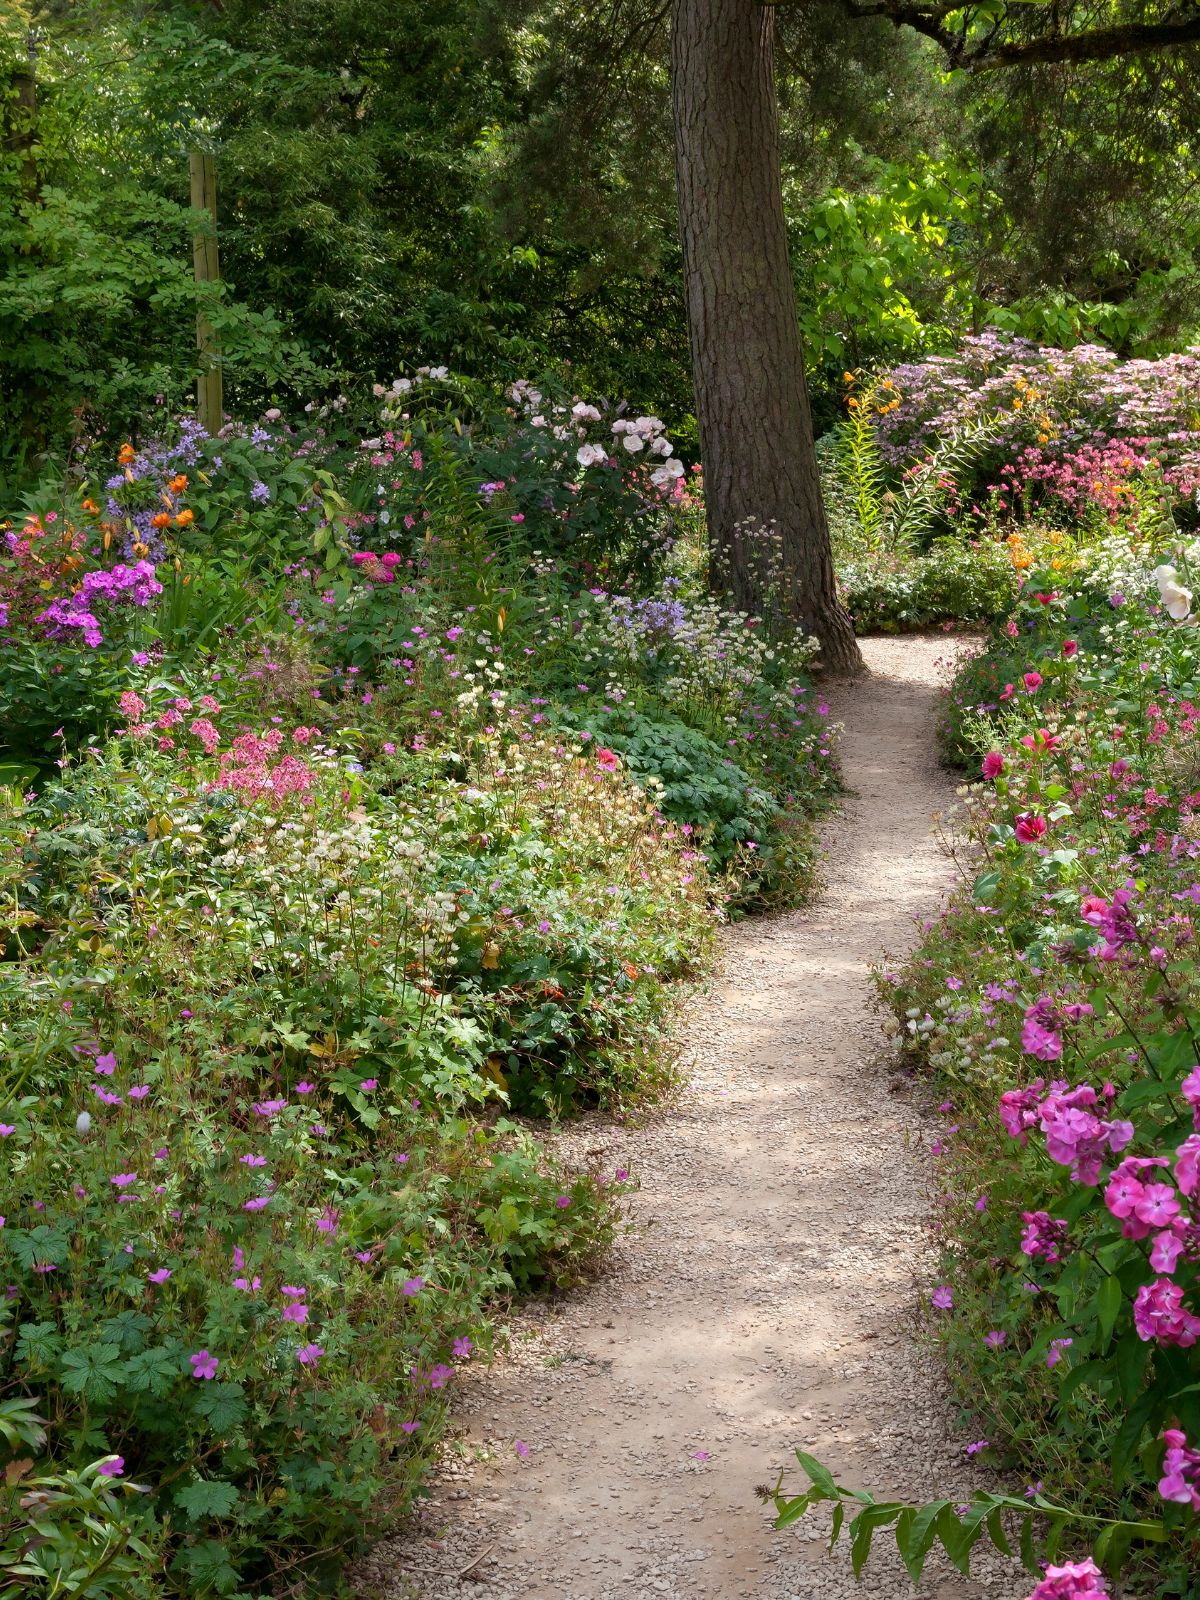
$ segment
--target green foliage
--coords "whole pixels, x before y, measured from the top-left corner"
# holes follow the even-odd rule
[[[1066,1531],[1098,1529],[1092,1537],[1097,1555],[1119,1574],[1122,1555],[1135,1540],[1161,1544],[1168,1536],[1160,1523],[1090,1517],[1057,1505],[1039,1492],[1022,1497],[976,1490],[965,1505],[946,1499],[915,1505],[901,1501],[883,1501],[866,1492],[847,1489],[837,1484],[828,1469],[807,1453],[796,1450],[797,1459],[810,1481],[808,1489],[795,1496],[783,1493],[782,1478],[772,1494],[777,1514],[775,1528],[789,1528],[817,1504],[830,1503],[834,1506],[830,1550],[845,1531],[850,1541],[852,1569],[858,1579],[869,1559],[875,1534],[889,1527],[912,1584],[919,1585],[929,1555],[937,1544],[963,1576],[970,1576],[970,1554],[985,1536],[992,1547],[1010,1559],[1018,1555],[1029,1572],[1039,1573],[1044,1560],[1056,1560]],[[846,1510],[856,1508],[853,1516],[845,1522]]]
[[[1017,593],[1017,579],[1004,544],[993,540],[964,541],[958,538],[936,539],[926,555],[916,558],[852,552],[837,561],[840,594],[859,632],[906,632],[938,623],[986,623],[1006,613]]]

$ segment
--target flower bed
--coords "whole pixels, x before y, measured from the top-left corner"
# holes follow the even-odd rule
[[[941,1173],[945,1280],[932,1302],[952,1371],[996,1459],[1046,1495],[1099,1520],[1095,1557],[1114,1575],[1126,1570],[1144,1594],[1186,1594],[1200,1564],[1200,1365],[1200,989],[1197,985],[1195,905],[1200,899],[1200,775],[1194,756],[1200,672],[1194,628],[1170,620],[1190,610],[1186,555],[1142,573],[1134,595],[1034,570],[1012,619],[959,677],[946,726],[949,743],[982,777],[964,793],[966,883],[902,970],[880,980],[910,1060],[934,1076],[946,1124],[934,1147]]]

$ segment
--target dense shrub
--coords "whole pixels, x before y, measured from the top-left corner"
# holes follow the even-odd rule
[[[457,1363],[489,1338],[486,1304],[499,1293],[569,1280],[612,1236],[614,1208],[594,1176],[561,1172],[488,1103],[506,1094],[555,1105],[623,1082],[654,1038],[672,975],[695,968],[711,918],[702,859],[653,818],[616,766],[533,740],[481,740],[456,776],[434,757],[364,771],[338,738],[311,726],[226,729],[220,703],[157,690],[122,694],[127,731],[23,803],[11,797],[0,857],[5,888],[3,989],[5,1222],[0,1240],[14,1288],[1,1311],[9,1349],[7,1393],[40,1396],[58,1451],[90,1460],[107,1451],[152,1491],[139,1525],[149,1538],[171,1518],[163,1559],[184,1592],[231,1592],[300,1557],[330,1564],[414,1490]]]

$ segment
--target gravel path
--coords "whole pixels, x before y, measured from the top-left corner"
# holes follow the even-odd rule
[[[633,1133],[592,1117],[563,1136],[568,1148],[606,1148],[610,1165],[628,1164],[641,1179],[635,1225],[603,1279],[555,1306],[532,1306],[514,1320],[512,1352],[490,1369],[469,1372],[458,1393],[459,1446],[451,1450],[419,1521],[375,1550],[355,1575],[362,1600],[410,1595],[439,1600],[475,1593],[502,1600],[627,1600],[753,1596],[757,1600],[881,1600],[914,1594],[888,1536],[856,1587],[844,1546],[828,1558],[817,1518],[776,1534],[753,1488],[773,1481],[798,1445],[822,1458],[845,1483],[884,1493],[960,1493],[976,1480],[934,1359],[914,1338],[928,1286],[928,1129],[885,1053],[870,999],[868,964],[912,943],[914,918],[934,911],[949,879],[930,821],[953,793],[933,754],[936,687],[955,647],[940,637],[866,641],[872,676],[833,693],[850,799],[825,831],[827,891],[806,910],[733,926],[713,989],[692,1007],[685,1034],[689,1087],[657,1120]],[[971,1581],[931,1560],[921,1596],[1013,1600],[1029,1590],[1017,1572],[984,1557]]]

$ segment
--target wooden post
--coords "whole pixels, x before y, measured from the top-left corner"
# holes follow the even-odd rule
[[[214,158],[210,153],[194,151],[188,154],[192,209],[208,213],[210,226],[193,237],[194,276],[197,284],[216,283],[220,278],[216,226],[217,218]],[[197,310],[197,348],[200,356],[201,368],[197,381],[197,408],[198,420],[210,436],[216,436],[223,423],[223,375],[216,336],[203,304]]]

